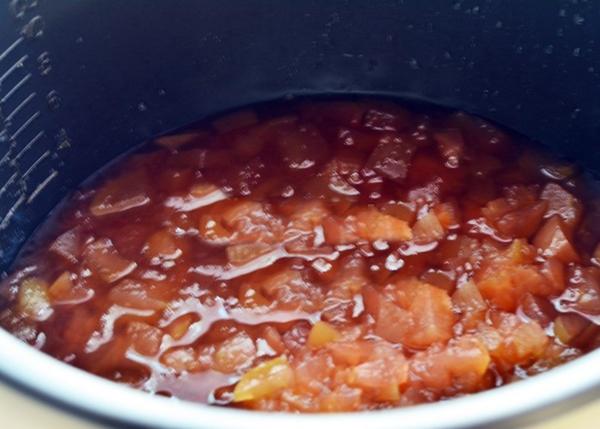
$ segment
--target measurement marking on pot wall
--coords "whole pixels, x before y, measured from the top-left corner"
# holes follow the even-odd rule
[[[8,162],[9,161],[10,161],[12,153],[12,145],[5,154],[0,159],[0,166],[2,166]]]
[[[25,153],[27,151],[43,136],[44,136],[44,131],[40,131],[17,153],[13,159],[14,162],[18,161]]]
[[[42,154],[26,171],[21,178],[25,179],[42,161],[50,155],[50,151],[48,150]]]
[[[4,60],[14,49],[21,44],[23,40],[23,36],[14,41],[6,50],[4,50],[0,55],[0,61]]]
[[[40,112],[38,110],[37,112],[30,116],[24,124],[20,126],[17,130],[10,138],[14,140],[38,117],[40,116]]]
[[[28,57],[29,56],[25,55],[18,60],[1,76],[0,77],[0,84],[2,84],[4,80],[5,80],[17,69],[23,67],[24,63],[24,61],[26,61]]]
[[[6,121],[11,121],[17,113],[18,114],[27,104],[38,94],[34,92],[27,97],[20,103],[19,103],[11,113],[6,116]]]
[[[9,90],[5,96],[1,99],[0,98],[0,103],[5,103],[14,93],[18,91],[18,89],[22,87],[31,77],[31,73],[28,73],[25,77],[20,80],[13,88]]]
[[[2,197],[10,185],[14,182],[18,175],[18,172],[16,172],[11,175],[7,181],[0,189],[0,197]]]
[[[22,205],[25,200],[25,196],[21,195],[16,201],[13,205],[8,211],[0,223],[0,230],[5,229],[14,215],[18,208]]]
[[[54,170],[51,170],[51,172],[33,191],[27,200],[27,204],[30,204],[42,191],[58,174],[58,171]]]

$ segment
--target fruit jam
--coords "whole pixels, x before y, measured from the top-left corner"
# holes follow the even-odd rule
[[[0,324],[16,336],[60,360],[97,375],[153,393],[199,402],[265,410],[305,412],[340,411],[386,408],[440,400],[488,389],[548,370],[600,346],[600,194],[575,166],[539,151],[525,139],[478,118],[462,113],[407,107],[384,100],[320,101],[312,100],[241,110],[179,134],[163,137],[120,160],[73,194],[29,242],[1,287]]]

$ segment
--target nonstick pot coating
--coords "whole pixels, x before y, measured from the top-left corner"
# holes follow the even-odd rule
[[[0,131],[0,271],[6,269],[26,237],[66,193],[110,159],[155,134],[166,132],[208,115],[240,105],[297,94],[326,93],[381,93],[430,100],[485,116],[554,147],[591,168],[599,166],[600,108],[600,2],[512,0],[482,1],[329,1],[203,0],[128,1],[13,0],[0,10]]]

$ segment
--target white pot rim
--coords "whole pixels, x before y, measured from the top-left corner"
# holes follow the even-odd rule
[[[0,375],[17,385],[48,400],[93,418],[106,419],[110,421],[147,427],[231,429],[248,428],[275,429],[331,429],[332,424],[349,429],[370,427],[374,429],[421,428],[435,429],[484,426],[529,421],[561,411],[593,397],[600,391],[600,350],[594,351],[573,361],[531,378],[484,392],[442,402],[387,410],[349,413],[311,414],[267,413],[209,406],[149,394],[97,377],[59,361],[22,342],[5,331],[0,329]]]

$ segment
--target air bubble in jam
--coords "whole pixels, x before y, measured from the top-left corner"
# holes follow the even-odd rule
[[[600,214],[591,180],[570,162],[544,153],[503,128],[464,113],[374,99],[300,100],[247,108],[157,139],[96,176],[73,195],[31,239],[2,286],[0,324],[22,340],[77,368],[148,392],[191,401],[258,410],[304,412],[354,411],[405,406],[471,394],[525,378],[566,362],[600,346]],[[53,90],[46,97],[51,110],[60,106],[60,95]],[[67,133],[58,133],[57,146],[61,149],[70,145]],[[144,112],[145,102],[134,107]]]

